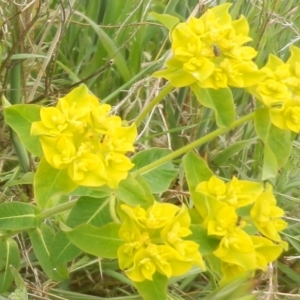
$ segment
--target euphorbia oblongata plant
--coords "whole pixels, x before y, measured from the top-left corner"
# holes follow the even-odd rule
[[[119,272],[129,279],[144,299],[167,299],[167,287],[169,283],[178,280],[193,271],[213,276],[221,286],[240,276],[252,277],[259,272],[263,272],[289,247],[280,234],[288,225],[283,219],[285,213],[277,204],[271,183],[267,182],[286,162],[291,152],[293,133],[300,133],[300,48],[290,47],[291,54],[286,63],[271,53],[265,66],[259,69],[254,60],[258,52],[251,45],[247,20],[243,15],[234,21],[229,12],[231,4],[226,3],[209,9],[198,18],[192,17],[186,22],[180,22],[177,18],[166,15],[151,14],[170,30],[171,53],[162,69],[155,72],[152,76],[168,82],[161,91],[133,122],[127,121],[112,113],[112,108],[91,93],[85,85],[80,85],[58,99],[55,106],[42,106],[31,104],[12,105],[5,101],[5,121],[18,135],[24,146],[32,155],[35,172],[33,181],[34,203],[14,202],[0,203],[0,228],[7,251],[13,253],[8,264],[19,269],[20,261],[13,235],[27,230],[35,254],[40,265],[48,277],[57,282],[68,277],[68,264],[83,253],[118,262]],[[179,88],[188,88],[200,104],[214,112],[217,129],[175,151],[159,148],[151,148],[141,151],[136,151],[135,140],[142,123],[153,107],[153,103],[157,104],[168,94]],[[245,179],[234,173],[226,178],[218,176],[217,170],[211,171],[208,161],[194,151],[200,146],[251,121],[254,122],[256,135],[263,142],[265,158],[262,163],[261,178]],[[255,110],[237,118],[231,87],[243,89],[258,101]],[[181,165],[184,171],[185,190],[189,196],[184,203],[169,201],[163,196],[177,177]],[[1,288],[2,292],[9,287],[14,277],[8,274],[8,279]],[[179,165],[171,163],[174,158],[180,159]],[[273,140],[281,140],[277,145]]]

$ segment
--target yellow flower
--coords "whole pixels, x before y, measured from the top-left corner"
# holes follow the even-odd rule
[[[235,230],[238,222],[238,216],[234,208],[235,207],[230,206],[225,203],[223,203],[212,197],[210,203],[209,201],[210,212],[204,222],[204,226],[208,229],[207,230],[208,235],[224,236]]]
[[[131,218],[133,219],[142,227],[155,229],[164,227],[168,222],[172,221],[172,220],[176,214],[180,209],[176,206],[172,204],[167,203],[163,203],[153,202],[155,203],[146,210],[140,207],[141,206],[132,207],[128,205],[121,205],[122,210]]]
[[[277,127],[284,130],[290,130],[296,133],[300,133],[300,97],[296,98],[298,99],[289,99],[284,102],[282,107],[279,108],[275,107],[270,109],[269,111],[271,122]]]
[[[226,184],[227,189],[226,193],[226,197],[223,201],[232,206],[237,208],[240,207],[246,206],[254,202],[255,202],[256,198],[263,192],[263,185],[260,183],[243,180],[238,180],[234,175],[232,180]]]
[[[245,270],[254,270],[256,267],[256,259],[255,250],[251,239],[249,235],[241,229],[237,228],[234,232],[230,233],[223,237],[219,245],[218,249],[212,253],[222,261],[230,264],[234,264],[239,266]]]
[[[290,67],[290,77],[286,79],[285,78],[285,82],[291,90],[295,95],[300,96],[300,50],[298,47],[292,46],[290,50],[291,51],[291,55],[287,62],[287,63]]]
[[[105,184],[112,188],[116,188],[121,180],[126,178],[129,170],[134,166],[126,155],[127,151],[134,151],[133,144],[137,134],[137,130],[135,124],[128,126],[124,126],[120,117],[110,115],[111,106],[106,104],[101,104],[95,96],[89,93],[87,87],[82,85],[72,91],[64,97],[59,99],[56,107],[43,107],[40,111],[41,121],[33,122],[31,129],[31,134],[40,136],[40,141],[46,160],[53,168],[60,169],[67,169],[69,177],[78,185],[97,187]]]
[[[177,269],[178,265],[176,264],[173,271],[172,266],[173,261],[177,261],[181,259],[180,255],[172,248],[170,246],[150,244],[147,248],[140,249],[134,257],[133,266],[129,269],[125,271],[126,274],[132,281],[139,282],[146,280],[152,280],[152,277],[156,271],[164,275],[169,279],[173,274],[173,272],[177,276],[184,274],[187,270],[184,263]]]
[[[68,124],[65,116],[60,110],[55,107],[42,107],[40,111],[41,121],[35,122],[33,122],[31,129],[31,135],[41,135],[56,136],[62,133],[67,134],[69,133],[66,131]]]
[[[281,242],[281,239],[278,232],[286,228],[287,223],[280,218],[284,215],[284,211],[276,205],[276,200],[273,194],[272,189],[270,185],[268,185],[265,192],[260,195],[256,200],[250,212],[251,217],[257,229],[266,237],[274,241]]]
[[[239,61],[228,58],[226,58],[220,63],[220,67],[226,76],[229,87],[230,86],[242,88],[243,87],[247,87],[255,85],[256,83],[264,78],[264,75],[262,71],[258,69],[255,63],[251,61]]]
[[[116,127],[120,127],[122,124],[121,118],[117,116],[110,116],[111,106],[107,104],[101,104],[100,106],[98,102],[96,106],[91,106],[90,116],[89,123],[90,125],[96,132],[104,134],[110,129]]]
[[[106,180],[106,184],[110,187],[114,189],[117,188],[119,182],[122,180],[127,178],[128,171],[132,169],[135,166],[131,162],[129,158],[124,155],[118,153],[112,152],[110,152],[105,156],[104,161],[105,172]]]
[[[156,271],[167,277],[183,275],[194,265],[198,265],[201,269],[206,269],[201,255],[199,252],[199,246],[196,242],[185,239],[192,233],[189,229],[190,223],[190,217],[187,209],[184,205],[181,209],[172,204],[156,202],[147,209],[141,208],[140,206],[132,207],[126,204],[122,204],[121,208],[124,213],[119,214],[123,222],[119,232],[119,236],[125,243],[118,248],[118,256],[120,268],[125,271],[126,275],[132,280],[136,282],[140,282],[146,280],[151,280]]]
[[[73,139],[67,136],[61,135],[63,136],[55,137],[41,136],[40,139],[41,145],[46,159],[48,163],[52,166],[57,169],[64,169],[68,167],[75,159],[76,155],[76,148]]]
[[[256,267],[260,269],[265,270],[268,264],[269,263],[274,261],[279,257],[283,250],[287,250],[289,245],[285,242],[281,242],[276,244],[268,239],[261,236],[251,236],[251,239],[253,243],[255,249],[256,259]]]
[[[92,153],[85,153],[79,156],[77,155],[72,164],[68,168],[68,172],[69,176],[73,181],[79,185],[84,186],[89,186],[94,187],[101,186],[107,183],[107,180],[105,176],[105,169],[102,161],[99,156]]]
[[[252,39],[248,37],[249,27],[246,18],[242,15],[239,20],[233,21],[228,11],[231,5],[227,3],[211,8],[198,19],[193,17],[188,21],[184,23],[179,23],[173,30],[171,34],[173,57],[166,62],[167,69],[156,72],[152,76],[167,78],[173,86],[178,87],[188,86],[196,83],[203,88],[212,88],[214,89],[225,88],[229,85],[240,87],[246,87],[257,83],[261,77],[261,73],[256,66],[251,60],[256,56],[257,52],[251,47],[243,45]]]
[[[265,77],[255,86],[250,88],[249,91],[256,96],[258,100],[262,101],[265,105],[271,107],[283,103],[287,99],[291,97],[291,92],[288,87],[286,83],[286,79],[290,76],[290,68],[289,64],[285,64],[282,60],[275,56],[270,53],[267,64],[260,70],[265,73]]]
[[[218,283],[221,285],[227,281],[237,277],[246,273],[250,271],[246,269],[245,269],[239,265],[235,264],[233,264],[221,261],[221,267],[222,277],[220,282]],[[252,272],[250,274],[254,272],[252,270]]]
[[[197,264],[200,268],[205,269],[204,263],[202,258],[199,252],[199,246],[196,242],[183,239],[183,238],[187,237],[192,233],[189,229],[191,222],[187,207],[183,205],[178,213],[178,214],[174,217],[172,221],[163,228],[161,232],[161,236],[164,242],[176,249],[186,262],[190,262],[192,264]]]
[[[119,261],[119,267],[123,270],[131,266],[133,262],[133,259],[138,250],[139,250],[143,247],[148,245],[151,241],[149,235],[147,231],[142,232],[136,223],[131,218],[126,218],[123,223],[119,231],[119,236],[125,243],[119,247],[117,254]]]
[[[219,200],[220,200],[224,199],[226,192],[226,184],[220,179],[214,175],[208,181],[204,181],[198,184],[195,191],[206,195],[210,195],[215,197]]]
[[[103,149],[103,151],[111,152],[112,151],[117,153],[124,154],[130,151],[130,152],[134,152],[134,149],[133,144],[135,140],[137,133],[137,129],[135,124],[131,124],[133,125],[126,127],[122,127],[112,126],[112,128],[107,130],[101,142],[101,149]]]
[[[220,201],[224,202],[231,206],[238,208],[253,203],[257,196],[261,194],[263,190],[263,186],[259,183],[248,181],[242,180],[238,180],[235,176],[229,183],[225,183],[220,179],[213,175],[208,181],[204,181],[198,184],[195,191],[203,194],[214,197]]]

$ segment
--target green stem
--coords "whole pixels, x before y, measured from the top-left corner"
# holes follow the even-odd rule
[[[137,127],[141,124],[144,119],[159,102],[173,89],[173,85],[172,87],[170,84],[169,82],[161,91],[149,104],[140,114],[137,118],[136,117],[135,123]]]
[[[221,135],[222,135],[238,126],[252,119],[253,119],[255,112],[253,112],[233,122],[229,127],[223,128],[218,129],[195,141],[181,148],[166,156],[161,158],[150,164],[140,169],[133,173],[134,177],[135,176],[139,174],[144,174],[161,165],[181,155],[186,153],[191,150]]]
[[[41,219],[43,220],[62,213],[67,211],[73,208],[73,207],[76,203],[78,199],[75,200],[61,204],[61,205],[54,207],[45,211],[40,214]]]

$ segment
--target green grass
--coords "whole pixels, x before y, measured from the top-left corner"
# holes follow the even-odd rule
[[[76,82],[83,81],[95,95],[115,107],[115,112],[128,120],[133,120],[165,83],[150,76],[154,71],[160,69],[169,53],[170,44],[167,30],[150,16],[150,12],[173,14],[183,21],[192,14],[198,16],[207,7],[198,3],[210,5],[215,1],[145,0],[77,0],[32,1],[30,6],[17,5],[12,1],[0,0],[1,50],[0,85],[2,97],[6,97],[12,104],[21,103],[54,104],[58,96],[66,94]],[[89,256],[82,256],[72,262],[70,279],[57,283],[48,279],[39,267],[26,235],[21,234],[14,236],[20,248],[22,259],[21,275],[26,285],[30,299],[67,299],[72,300],[87,299],[121,299],[136,300],[141,299],[126,277],[120,273],[116,262],[99,261]],[[300,144],[296,136],[291,159],[272,182],[280,206],[285,210],[290,225],[283,235],[290,244],[290,249],[268,273],[258,273],[252,289],[258,299],[300,299],[299,281],[300,277],[300,202]],[[137,148],[161,147],[175,150],[217,128],[211,110],[201,107],[188,88],[173,91],[149,116],[141,127]],[[258,52],[256,61],[259,66],[263,66],[270,52],[285,59],[289,56],[289,45],[299,45],[300,27],[300,0],[224,1],[219,0],[215,3],[234,2],[231,10],[233,18],[244,14],[249,21],[252,43]],[[229,178],[234,174],[242,179],[260,179],[264,145],[256,139],[253,124],[249,123],[195,150],[210,163],[210,167],[222,177]],[[0,203],[11,201],[34,201],[31,185],[17,185],[9,187],[5,185],[8,180],[21,178],[24,173],[35,169],[33,158],[29,157],[15,134],[4,124],[2,108],[0,114]],[[195,273],[191,272],[170,286],[169,299],[201,299],[209,296],[215,287],[208,275]],[[239,117],[253,109],[254,101],[247,93],[233,90]],[[165,196],[173,201],[184,200],[185,182],[180,176]],[[218,291],[208,299],[224,299],[224,291]],[[231,155],[225,156],[231,146]]]

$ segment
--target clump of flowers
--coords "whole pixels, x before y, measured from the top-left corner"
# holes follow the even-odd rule
[[[252,87],[248,89],[256,98],[258,100],[265,104],[269,109],[270,118],[272,123],[277,127],[284,130],[290,130],[299,134],[300,128],[300,49],[293,46],[291,49],[291,55],[285,64],[280,58],[279,58],[271,54],[269,56],[268,63],[260,70],[265,73],[263,80]]]
[[[130,160],[125,154],[129,151],[134,151],[133,143],[137,133],[135,125],[125,127],[120,117],[111,115],[111,106],[107,104],[101,104],[98,98],[88,92],[87,87],[83,85],[76,88],[64,97],[59,99],[56,107],[42,107],[40,112],[41,121],[32,123],[31,131],[31,135],[38,135],[46,161],[55,169],[66,169],[70,178],[78,185],[95,187],[107,184],[110,188],[116,188],[119,182],[127,177],[127,173],[133,166]]]
[[[210,9],[199,18],[191,17],[188,22],[180,23],[172,30],[171,35],[173,57],[166,62],[167,69],[160,71],[154,73],[154,76],[168,79],[174,87],[180,87],[188,86],[197,83],[200,87],[217,89],[229,86],[238,87],[246,87],[251,86],[260,80],[262,74],[252,60],[257,54],[254,48],[243,45],[252,40],[248,35],[249,31],[249,26],[246,19],[243,15],[237,20],[233,21],[228,11],[231,4],[226,3]]]
[[[203,224],[207,231],[207,234],[219,240],[219,244],[217,248],[213,253],[219,262],[221,271],[223,276],[222,280],[226,280],[242,273],[253,272],[258,269],[265,270],[268,264],[278,258],[282,251],[287,249],[288,245],[280,237],[279,232],[287,227],[287,223],[281,219],[285,212],[276,205],[276,200],[273,194],[271,186],[267,184],[265,188],[259,183],[241,180],[234,177],[231,181],[226,183],[213,175],[208,181],[204,181],[198,184],[196,188],[196,192],[200,193],[203,200],[202,205],[195,205],[198,211],[204,220]]]
[[[151,280],[155,272],[159,272],[168,278],[181,275],[185,273],[194,265],[198,265],[201,269],[205,269],[202,258],[198,250],[199,246],[196,242],[184,239],[192,233],[189,228],[190,224],[190,219],[187,208],[184,205],[180,208],[172,204],[156,202],[146,210],[140,206],[132,207],[125,204],[121,205],[120,215],[122,219],[122,225],[119,231],[119,235],[124,244],[118,248],[118,258],[120,267],[133,282],[141,282],[145,280]]]

